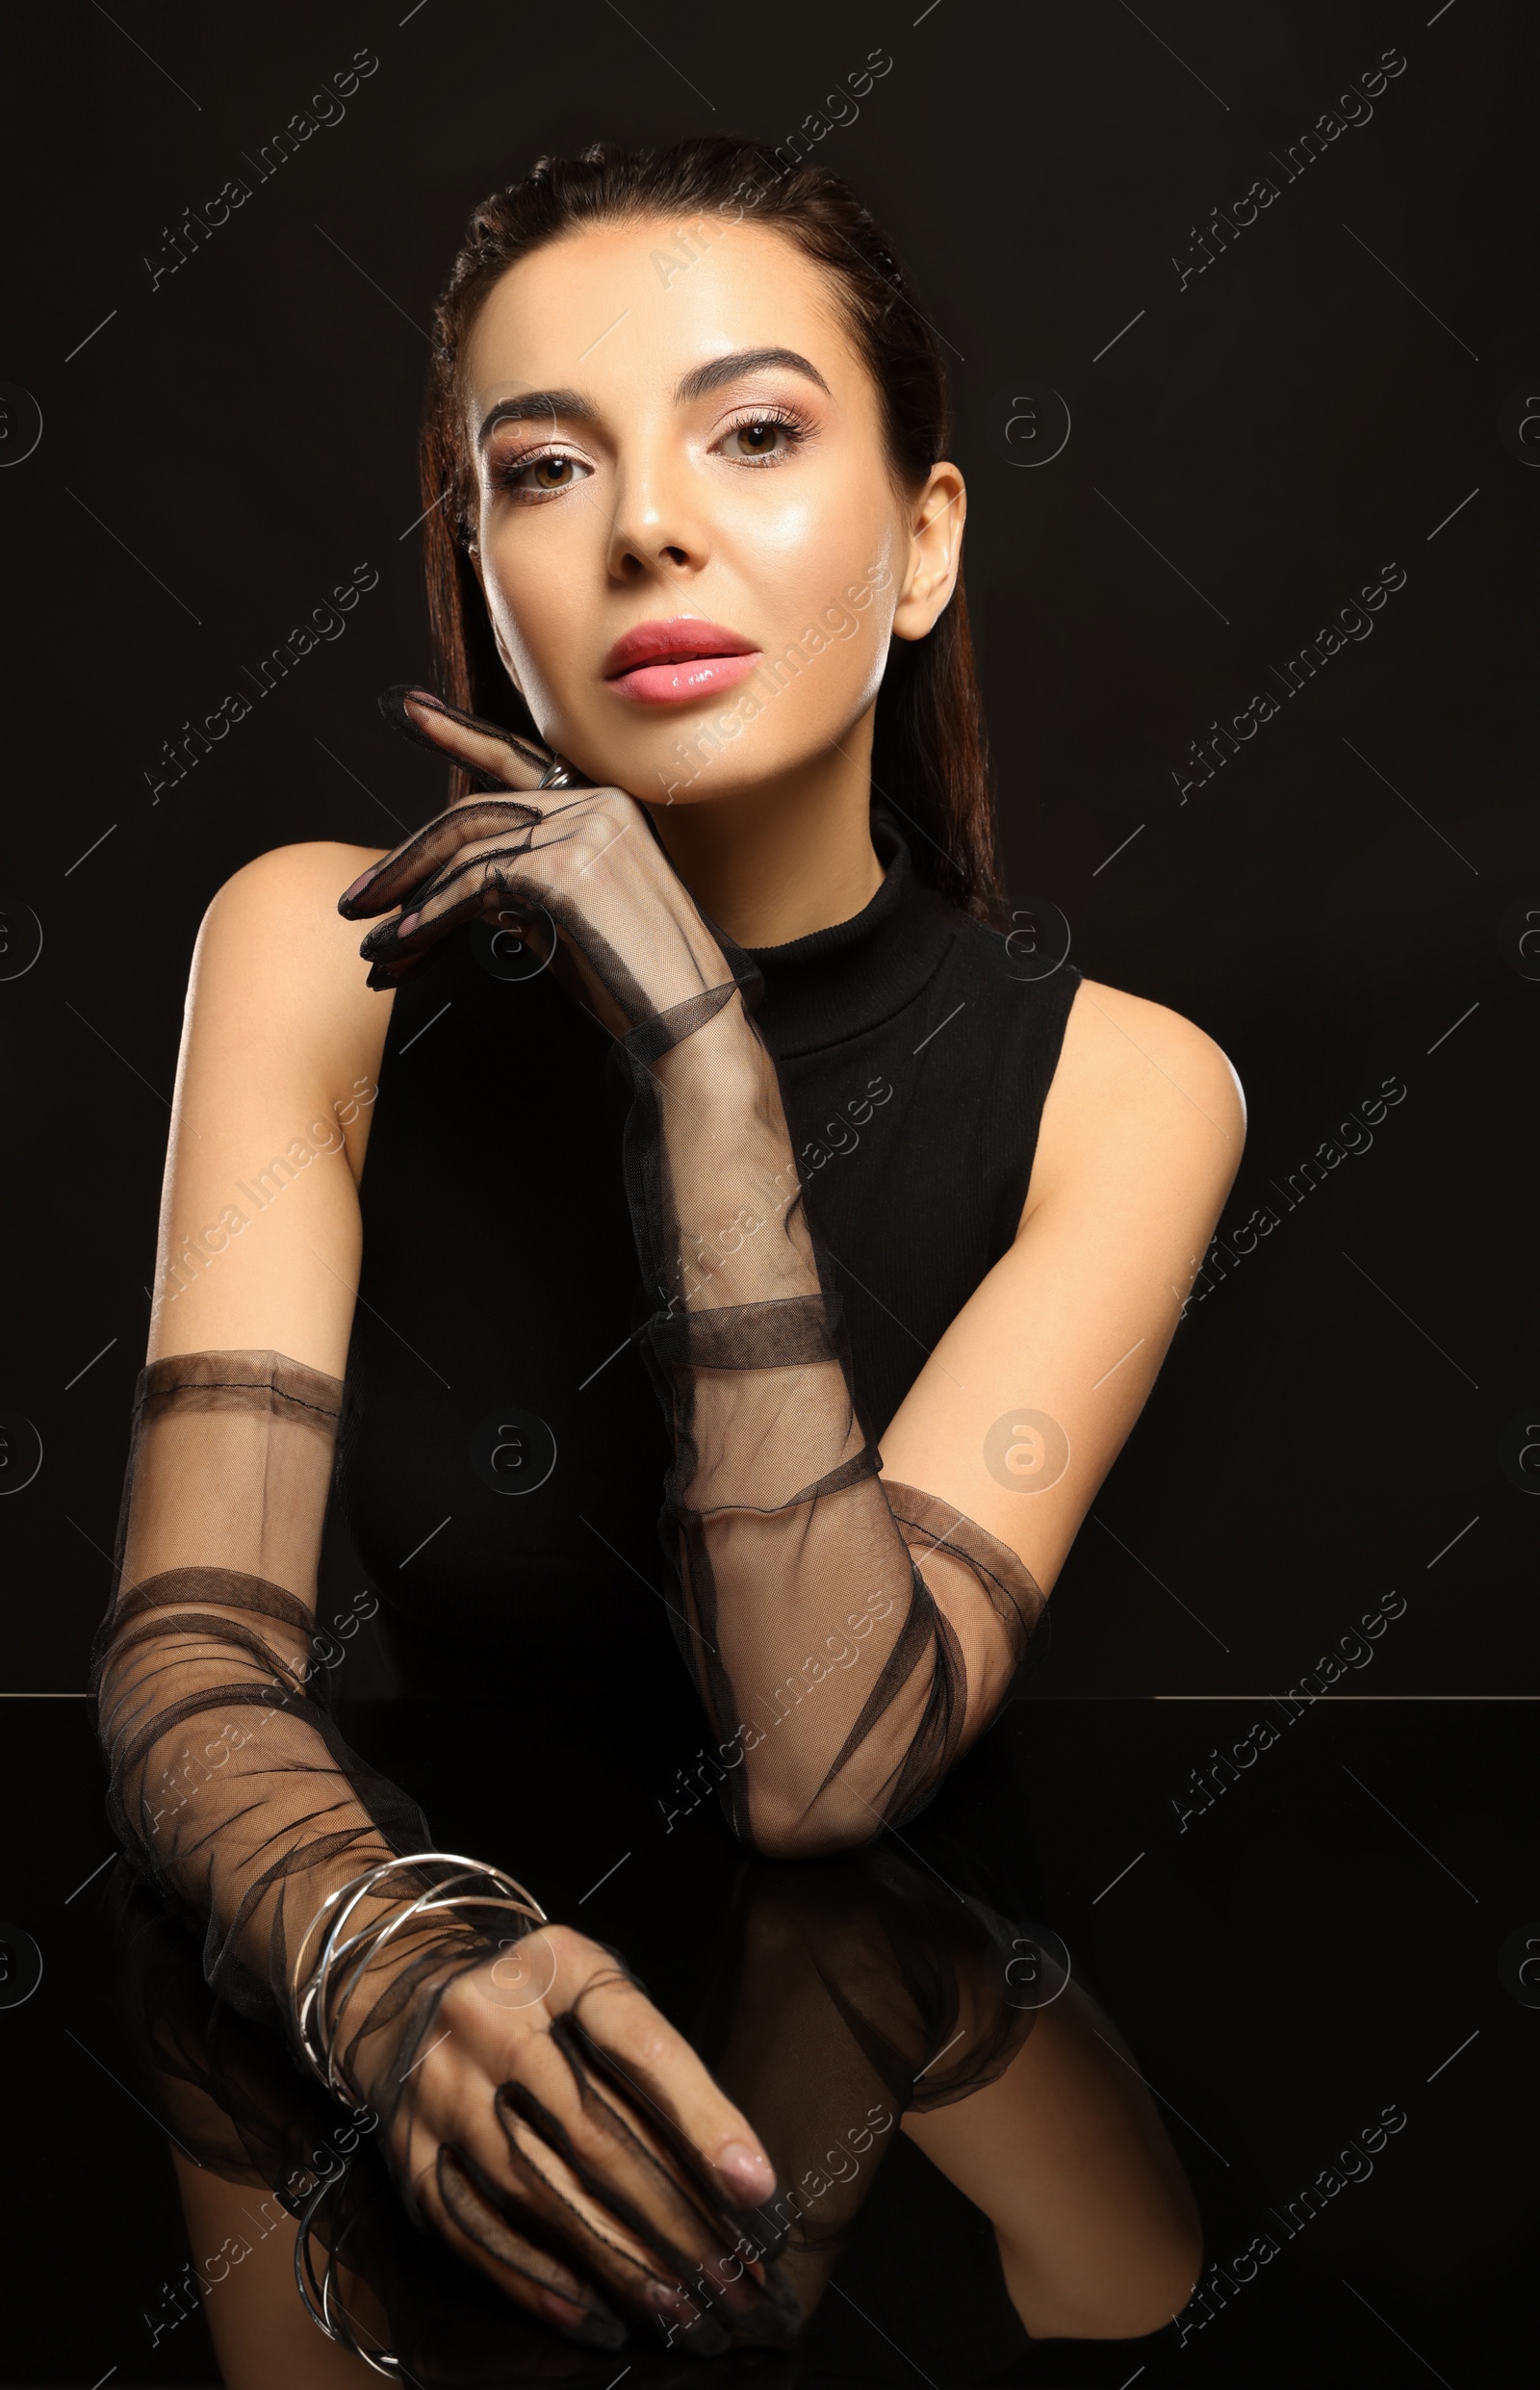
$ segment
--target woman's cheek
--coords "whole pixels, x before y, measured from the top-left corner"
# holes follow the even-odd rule
[[[477,533],[488,611],[505,646],[523,672],[526,664],[546,681],[555,682],[589,652],[585,643],[574,651],[573,640],[590,641],[595,630],[589,618],[598,608],[605,583],[603,546],[605,524],[580,491],[545,504],[483,506]]]
[[[891,604],[876,601],[858,615],[836,600],[828,611],[805,609],[798,633],[778,654],[773,669],[753,683],[763,697],[763,710],[746,726],[733,761],[742,769],[777,770],[842,740],[875,699],[882,680],[891,621]],[[850,627],[841,634],[829,627],[835,619]],[[794,656],[801,659],[789,673],[786,667]]]
[[[578,698],[585,660],[596,633],[578,618],[562,591],[563,575],[548,566],[532,571],[523,558],[518,569],[500,574],[495,599],[488,609],[518,686],[535,717],[555,737],[558,726],[572,722],[574,701]]]
[[[847,586],[863,572],[879,529],[863,522],[863,510],[852,504],[849,493],[821,489],[789,495],[780,506],[755,508],[749,520],[734,527],[733,553],[734,577],[762,601],[765,623],[783,628],[786,637],[801,636],[808,624],[821,622],[829,609],[842,606]]]

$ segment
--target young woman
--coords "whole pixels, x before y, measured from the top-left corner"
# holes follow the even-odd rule
[[[351,2102],[374,2110],[405,2201],[532,2313],[602,2342],[640,2317],[687,2332],[774,2337],[795,2323],[768,2248],[743,2223],[775,2180],[759,2138],[615,1957],[490,1864],[437,1851],[416,1804],[346,1748],[325,1708],[314,1570],[341,1418],[343,1496],[391,1647],[416,1688],[508,1684],[518,1708],[577,1685],[588,1717],[676,1718],[683,1687],[706,1777],[743,1846],[775,1861],[851,1852],[919,1813],[1007,1699],[1066,1550],[1148,1393],[1239,1157],[1245,1118],[1234,1071],[1200,1029],[1036,954],[1005,912],[960,572],[964,509],[937,347],[870,217],[831,177],[728,141],[547,163],[476,210],[438,312],[423,465],[437,688],[392,692],[386,710],[455,768],[450,808],[391,853],[317,843],[261,856],[214,898],[193,964],[162,1221],[160,1295],[138,1408],[116,1590],[94,1662],[116,1822],[140,1868],[204,1936],[208,1980]],[[543,1771],[529,1788],[529,1847],[569,1787]],[[1192,2256],[1186,2221],[1167,2238],[1168,2283]]]

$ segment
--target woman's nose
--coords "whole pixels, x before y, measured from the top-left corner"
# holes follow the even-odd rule
[[[607,563],[611,577],[624,582],[651,575],[670,578],[698,571],[707,559],[710,542],[700,493],[692,488],[688,465],[681,459],[652,456],[633,459],[622,467],[609,538]]]

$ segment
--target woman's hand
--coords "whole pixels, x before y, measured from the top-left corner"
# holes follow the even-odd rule
[[[733,978],[720,947],[668,861],[642,807],[622,789],[582,785],[538,788],[545,766],[559,760],[494,726],[452,714],[428,693],[413,690],[386,708],[388,716],[451,759],[521,795],[476,794],[459,801],[360,877],[339,899],[339,911],[349,920],[391,912],[364,939],[360,953],[372,963],[371,986],[389,987],[418,965],[448,933],[469,918],[495,916],[524,925],[538,949],[559,940],[575,965],[582,998],[613,1036]]]
[[[761,2258],[770,2235],[752,2210],[775,2191],[774,2172],[754,2130],[611,1953],[574,1930],[548,1924],[454,1980],[440,2000],[428,2046],[397,2115],[391,2160],[444,2238],[532,2315],[593,2347],[620,2347],[629,2321],[677,2349],[708,2357],[740,2341],[789,2341],[801,2321],[796,2299]]]

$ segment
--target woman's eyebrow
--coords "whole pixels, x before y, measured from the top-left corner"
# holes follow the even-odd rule
[[[687,373],[675,387],[675,403],[687,403],[755,371],[776,369],[796,373],[830,395],[829,385],[813,364],[799,352],[779,346],[739,350],[708,361]],[[572,388],[530,392],[498,401],[484,416],[475,437],[480,448],[500,422],[552,419],[590,423],[598,420],[598,410],[591,401]]]
[[[547,418],[558,418],[570,421],[590,422],[596,420],[597,409],[576,390],[553,390],[532,392],[498,401],[486,414],[476,434],[476,446],[480,447],[498,423],[508,420],[519,421]]]
[[[675,388],[675,402],[683,404],[706,395],[725,384],[757,370],[779,369],[792,372],[813,382],[828,395],[833,396],[824,377],[806,357],[786,347],[771,347],[747,349],[713,359],[684,374]]]

